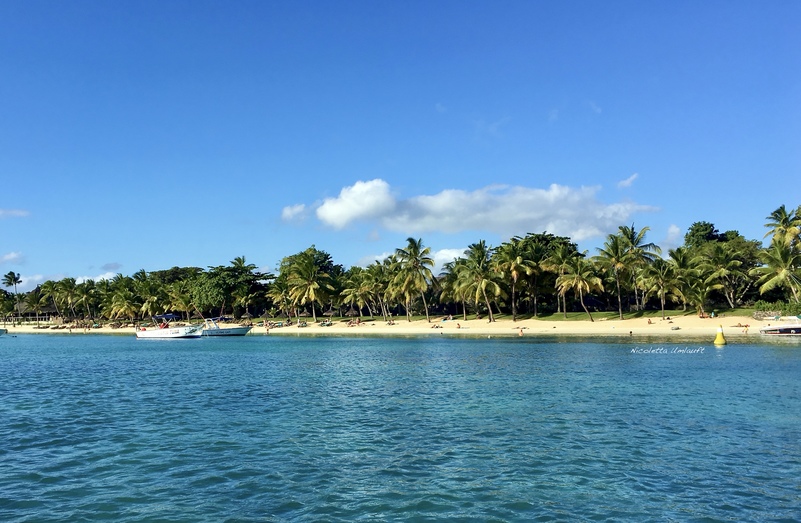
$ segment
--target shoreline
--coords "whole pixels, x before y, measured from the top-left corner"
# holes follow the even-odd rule
[[[632,337],[654,336],[673,337],[708,337],[712,341],[721,327],[726,337],[743,338],[754,335],[759,336],[759,329],[778,321],[760,321],[747,316],[726,316],[714,318],[700,318],[694,315],[670,316],[670,320],[658,318],[614,319],[557,321],[536,319],[525,319],[514,322],[510,319],[501,319],[491,323],[484,320],[454,318],[449,320],[441,318],[432,319],[430,323],[423,319],[408,322],[404,319],[397,320],[390,326],[380,318],[363,320],[360,325],[348,326],[344,320],[325,327],[307,320],[307,327],[300,327],[296,325],[267,329],[263,326],[254,326],[248,336],[261,335],[311,335],[315,336],[336,335],[404,336],[433,334],[471,336],[532,336],[579,336]],[[134,327],[113,328],[109,327],[86,329],[79,328],[49,329],[38,328],[34,325],[14,325],[6,324],[7,335],[29,334],[120,335],[134,336]]]

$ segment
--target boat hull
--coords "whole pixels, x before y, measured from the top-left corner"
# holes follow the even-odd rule
[[[136,330],[136,337],[144,339],[172,339],[195,338],[201,337],[202,333],[202,325],[196,325],[194,326],[171,327],[163,328],[156,328],[140,330]]]
[[[214,327],[212,328],[204,328],[202,332],[202,336],[243,336],[249,333],[252,327]]]
[[[760,334],[764,335],[773,336],[801,336],[801,324],[796,325],[782,325],[769,327],[765,327],[760,330]]]

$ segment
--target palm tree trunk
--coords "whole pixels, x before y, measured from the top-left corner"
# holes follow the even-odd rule
[[[488,317],[489,315],[488,321],[491,322],[489,323],[494,322],[494,317],[492,311],[490,302],[488,298],[484,289],[482,289],[482,293],[488,310]]]
[[[588,315],[590,319],[591,322],[595,322],[585,304],[583,300],[583,294],[584,293],[580,292],[579,293],[580,302],[584,310]]]
[[[513,322],[515,322],[517,317],[517,314],[515,298],[515,280],[513,280],[512,285],[512,294],[511,298],[512,304],[512,310]]]
[[[427,303],[423,292],[421,292],[421,297],[424,304],[425,311],[426,315],[427,322],[431,323],[430,322],[429,311]]]

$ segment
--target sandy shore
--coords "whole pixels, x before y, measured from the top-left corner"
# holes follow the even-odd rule
[[[462,336],[554,336],[585,336],[640,337],[644,336],[675,337],[707,337],[713,341],[720,327],[726,337],[759,336],[759,327],[766,326],[771,322],[762,322],[746,316],[726,316],[715,318],[700,318],[694,315],[671,316],[670,320],[657,318],[649,320],[644,318],[619,320],[615,319],[588,321],[552,321],[536,319],[529,319],[513,322],[508,318],[489,323],[485,320],[472,320],[433,318],[430,324],[423,320],[408,322],[404,319],[397,319],[394,325],[388,325],[379,318],[372,320],[366,317],[360,325],[348,327],[347,321],[335,322],[330,326],[315,325],[309,318],[307,327],[292,326],[267,329],[262,326],[255,326],[249,335],[428,335],[432,334]],[[109,327],[90,329],[40,329],[33,325],[13,326],[7,323],[8,334],[99,334],[134,335],[134,329],[130,327],[113,329]]]

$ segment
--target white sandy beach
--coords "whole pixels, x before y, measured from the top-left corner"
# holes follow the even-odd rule
[[[672,316],[668,319],[652,318],[650,324],[647,318],[618,320],[612,319],[589,321],[556,321],[529,319],[514,322],[509,319],[503,319],[490,323],[483,319],[462,320],[460,316],[449,320],[433,316],[431,323],[421,320],[409,322],[402,318],[397,318],[394,325],[389,325],[379,317],[373,320],[365,317],[360,325],[348,326],[348,320],[334,321],[331,326],[323,326],[307,318],[307,327],[300,327],[296,325],[267,329],[262,326],[255,326],[249,335],[424,335],[433,334],[461,336],[536,336],[540,335],[579,336],[618,336],[705,337],[713,341],[720,327],[726,337],[759,336],[760,327],[769,325],[771,321],[758,321],[746,316],[725,316],[714,318],[700,318],[695,315]],[[134,327],[113,328],[109,327],[86,329],[66,328],[57,330],[38,328],[34,325],[13,326],[9,323],[5,327],[9,335],[20,334],[125,334],[134,335]]]

